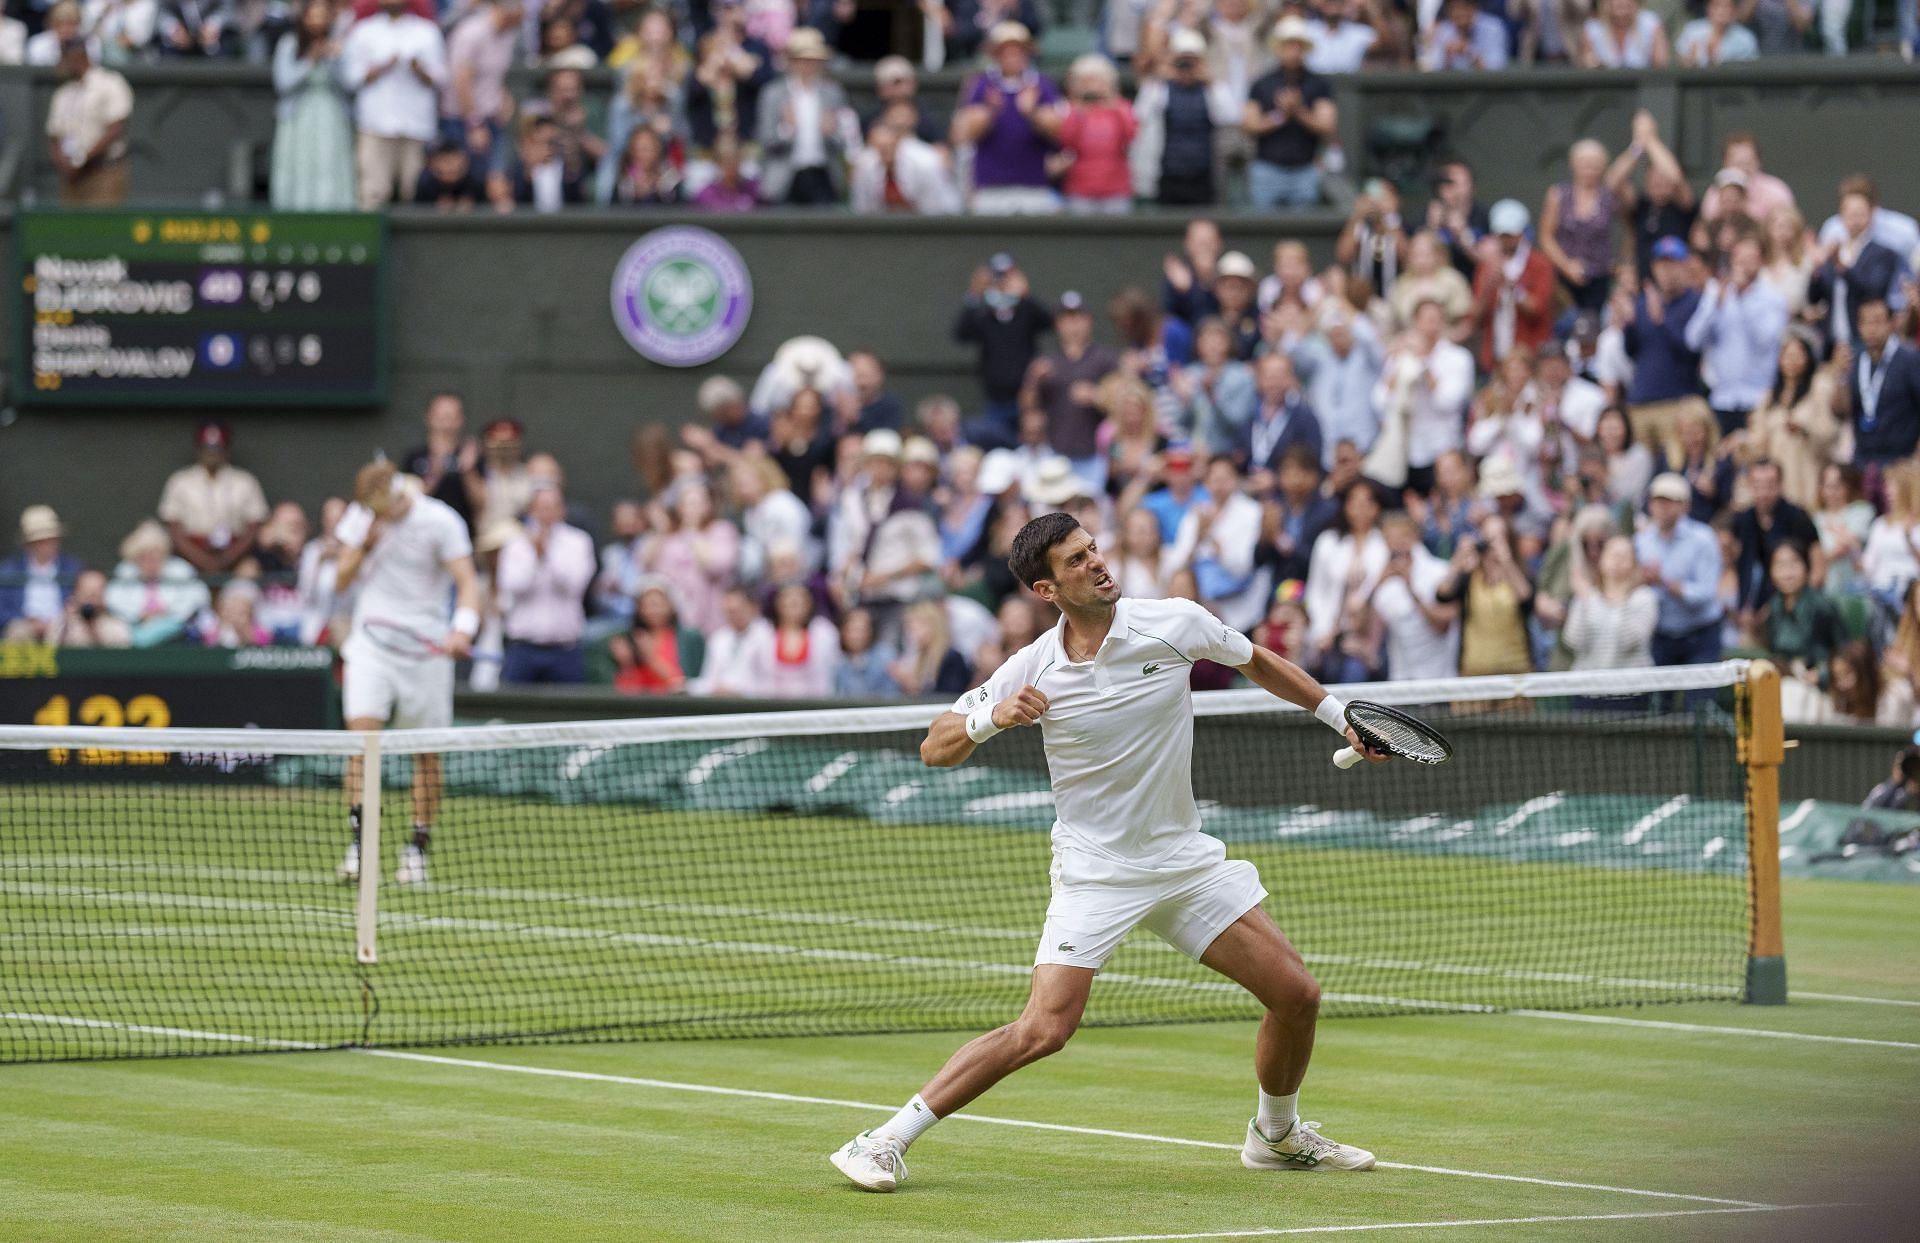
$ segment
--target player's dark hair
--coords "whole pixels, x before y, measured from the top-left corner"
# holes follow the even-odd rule
[[[1081,527],[1072,515],[1062,512],[1054,512],[1035,518],[1023,526],[1012,542],[1008,564],[1019,581],[1031,589],[1037,581],[1054,577],[1049,557],[1051,549]]]

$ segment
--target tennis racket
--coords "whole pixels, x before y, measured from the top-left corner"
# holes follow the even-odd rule
[[[379,618],[366,618],[359,623],[358,631],[377,647],[393,655],[412,660],[419,660],[446,654],[446,649],[442,641],[426,636],[403,624]]]
[[[1442,764],[1453,758],[1453,748],[1446,738],[1431,726],[1405,713],[1376,702],[1357,700],[1346,704],[1345,718],[1355,735],[1370,748],[1397,757],[1425,764]],[[1348,769],[1359,763],[1363,757],[1354,747],[1347,746],[1335,753],[1333,761],[1340,769]]]

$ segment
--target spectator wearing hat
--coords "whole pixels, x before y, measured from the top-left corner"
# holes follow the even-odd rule
[[[862,130],[869,134],[884,122],[898,125],[898,119],[905,116],[901,109],[912,110],[912,122],[907,131],[921,142],[933,147],[941,147],[947,142],[949,133],[946,119],[935,114],[918,95],[917,76],[912,62],[903,56],[891,55],[880,59],[874,66],[874,87],[879,104],[862,118]]]
[[[1216,129],[1238,126],[1239,103],[1224,86],[1207,81],[1206,40],[1196,31],[1182,28],[1172,33],[1164,61],[1140,81],[1133,107],[1143,134],[1136,154],[1150,153],[1157,142],[1158,156],[1154,169],[1154,195],[1162,206],[1206,206],[1218,201],[1213,169]]]
[[[819,32],[805,26],[794,31],[786,47],[787,74],[769,84],[759,95],[756,131],[765,159],[761,182],[762,195],[770,203],[810,206],[833,204],[843,197],[844,168],[848,150],[858,146],[857,123],[838,84],[824,73],[831,54]]]
[[[20,552],[0,561],[0,642],[46,642],[65,614],[65,605],[83,568],[79,560],[62,551],[61,542],[66,532],[56,512],[47,505],[30,505],[22,511],[19,524]]]
[[[1686,410],[1706,408],[1700,393],[1700,354],[1687,340],[1686,329],[1700,302],[1700,293],[1691,286],[1691,251],[1679,237],[1661,238],[1652,249],[1652,281],[1644,283],[1633,303],[1634,311],[1621,340],[1635,367],[1627,396],[1636,441],[1657,446],[1671,443],[1676,420]]]
[[[1780,344],[1790,319],[1785,298],[1769,283],[1760,279],[1763,246],[1758,236],[1748,235],[1736,242],[1730,252],[1727,275],[1710,280],[1684,332],[1687,345],[1701,353],[1705,371],[1712,379],[1709,401],[1724,436],[1745,428],[1750,412],[1764,401],[1775,380]]]
[[[1027,26],[1009,21],[994,26],[988,40],[989,67],[971,79],[952,122],[953,145],[973,147],[973,190],[971,206],[975,214],[1051,214],[1059,209],[1059,199],[1050,186],[1046,165],[1052,146],[1034,118],[1044,110],[1051,110],[1063,101],[1056,84],[1032,67],[1032,40]]]
[[[1136,504],[1152,513],[1159,522],[1163,543],[1170,544],[1177,534],[1180,523],[1193,505],[1210,498],[1199,480],[1193,448],[1186,442],[1177,442],[1167,446],[1157,459],[1157,469],[1142,471],[1115,504],[1116,511],[1124,511]]]
[[[1495,203],[1488,216],[1498,249],[1481,260],[1473,282],[1475,320],[1480,333],[1480,367],[1492,372],[1501,360],[1514,351],[1533,352],[1552,335],[1555,283],[1553,264],[1526,238],[1530,220],[1524,204],[1507,198]]]
[[[174,472],[165,483],[156,513],[171,535],[174,551],[202,574],[226,574],[251,551],[260,525],[268,516],[268,506],[259,482],[251,473],[230,464],[231,434],[225,423],[210,420],[200,424],[195,435],[198,463]]]
[[[1499,70],[1508,66],[1509,40],[1505,25],[1496,17],[1482,9],[1476,0],[1446,0],[1441,19],[1428,31],[1420,56],[1420,68],[1429,71],[1470,70]]]
[[[1096,434],[1105,416],[1099,405],[1099,383],[1120,365],[1120,354],[1093,341],[1093,316],[1079,292],[1070,290],[1062,294],[1054,317],[1057,350],[1035,359],[1028,368],[1020,398],[1023,408],[1038,408],[1046,414],[1048,445],[1071,462],[1074,472],[1097,488],[1104,488],[1107,463],[1099,451]]]
[[[121,543],[120,562],[106,591],[105,604],[112,614],[131,628],[133,647],[152,647],[180,637],[190,622],[210,606],[210,594],[190,563],[170,553],[171,542],[166,529],[153,520],[142,523]]]
[[[409,12],[405,0],[381,0],[378,11],[356,21],[349,30],[342,49],[342,80],[355,95],[356,155],[361,209],[374,210],[411,193],[424,166],[426,145],[435,139],[439,126],[439,97],[447,78],[445,41],[437,24]]]
[[[1320,205],[1320,174],[1316,162],[1322,147],[1336,134],[1338,117],[1330,83],[1305,67],[1305,57],[1313,42],[1313,35],[1303,20],[1289,15],[1275,25],[1270,41],[1277,54],[1277,66],[1251,84],[1242,123],[1255,146],[1255,156],[1249,168],[1249,195],[1254,208],[1308,209]]]
[[[899,213],[926,215],[957,215],[964,207],[959,187],[953,176],[945,150],[923,140],[898,119],[882,119],[868,133],[866,143],[854,157],[850,177],[850,206],[860,214]]]
[[[1028,368],[1038,351],[1039,339],[1053,327],[1053,314],[1031,296],[1028,280],[1011,255],[1001,251],[973,273],[965,300],[953,327],[954,340],[976,348],[976,371],[980,379],[985,403],[980,417],[970,423],[965,432],[969,441],[987,447],[1011,447],[1017,440],[1018,396]]]
[[[49,101],[46,128],[49,157],[60,179],[61,201],[67,205],[104,206],[124,203],[129,191],[127,128],[133,105],[132,91],[125,78],[112,69],[94,64],[86,40],[70,37],[59,45],[59,85]]]
[[[1719,595],[1722,561],[1718,539],[1711,528],[1686,516],[1692,494],[1684,477],[1668,472],[1655,477],[1649,489],[1648,511],[1652,519],[1635,537],[1634,545],[1644,581],[1658,593],[1658,618],[1650,647],[1655,665],[1680,665],[1715,661],[1721,656],[1723,609]]]
[[[827,568],[843,605],[861,604],[874,609],[882,632],[891,634],[903,606],[935,589],[942,558],[939,531],[929,511],[930,498],[911,493],[901,483],[904,443],[898,432],[882,429],[867,433],[861,440],[859,473],[841,493],[827,521]]]
[[[1229,332],[1233,344],[1232,356],[1241,361],[1250,361],[1261,342],[1260,318],[1257,310],[1258,272],[1251,258],[1240,251],[1231,251],[1221,256],[1216,266],[1213,291],[1219,317]]]
[[[1746,213],[1759,220],[1765,220],[1777,209],[1796,206],[1795,193],[1782,179],[1764,171],[1756,137],[1747,130],[1730,131],[1724,140],[1720,171],[1736,171],[1742,174]],[[1700,215],[1710,222],[1719,220],[1724,208],[1718,185],[1705,191],[1700,203]]]
[[[1673,52],[1682,67],[1705,67],[1757,59],[1761,51],[1753,32],[1738,23],[1735,0],[1706,0],[1704,15],[1685,24],[1675,43]]]

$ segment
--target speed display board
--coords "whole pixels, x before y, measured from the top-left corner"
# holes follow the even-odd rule
[[[385,219],[378,214],[85,211],[21,211],[15,222],[16,349],[12,391],[21,406],[375,406],[385,400],[388,356]]]

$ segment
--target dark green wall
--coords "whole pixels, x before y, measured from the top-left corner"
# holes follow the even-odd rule
[[[1129,283],[1156,289],[1164,254],[1178,248],[1183,222],[1170,217],[1102,222],[878,219],[781,213],[737,218],[588,212],[564,217],[396,215],[390,238],[395,331],[392,400],[382,411],[235,411],[236,459],[260,476],[270,498],[298,500],[312,510],[325,495],[342,489],[376,446],[398,455],[419,439],[418,416],[431,392],[447,386],[465,393],[474,424],[505,414],[520,418],[529,428],[529,449],[553,451],[569,470],[571,490],[596,512],[637,487],[627,450],[632,431],[645,422],[686,420],[700,381],[717,370],[749,384],[780,343],[803,332],[824,335],[843,348],[872,347],[888,360],[903,398],[950,391],[968,405],[976,394],[968,353],[949,339],[950,324],[971,270],[1000,248],[1017,254],[1043,298],[1077,286],[1098,306]],[[0,522],[7,532],[22,505],[44,501],[62,510],[82,556],[103,562],[125,532],[153,509],[167,472],[189,461],[194,411],[18,412],[0,431]],[[648,228],[669,223],[703,223],[723,233],[739,249],[755,280],[755,306],[746,336],[716,367],[680,371],[647,364],[616,332],[609,306],[610,275],[624,250]],[[1227,223],[1228,244],[1245,247],[1263,264],[1281,232],[1269,219],[1244,219]],[[1324,215],[1291,221],[1288,236],[1305,236],[1324,258],[1339,221]],[[12,300],[0,300],[0,360],[13,349]]]

